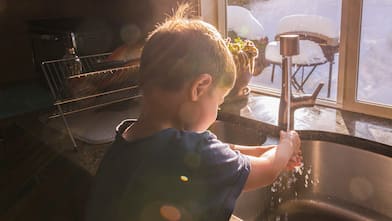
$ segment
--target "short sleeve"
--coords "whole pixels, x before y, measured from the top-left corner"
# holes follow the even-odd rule
[[[229,145],[218,140],[216,136],[210,132],[206,132],[204,143],[201,153],[202,166],[201,171],[203,177],[204,175],[204,180],[208,180],[209,186],[215,187],[217,191],[221,193],[221,195],[216,197],[221,199],[227,207],[222,209],[227,211],[221,211],[225,214],[232,213],[236,200],[242,191],[250,172],[250,162],[249,158],[237,151],[232,150]]]

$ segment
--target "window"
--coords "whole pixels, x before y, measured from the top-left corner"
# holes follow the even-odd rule
[[[228,35],[233,38],[238,37],[253,40],[258,46],[260,52],[259,61],[259,69],[256,69],[255,76],[252,78],[251,85],[265,89],[271,89],[279,92],[281,85],[281,74],[278,36],[285,33],[293,33],[302,34],[300,45],[300,55],[294,57],[292,62],[298,66],[293,67],[296,91],[300,93],[312,93],[319,83],[323,82],[324,86],[318,97],[336,101],[337,91],[337,80],[339,53],[338,54],[339,35],[341,15],[341,0],[318,1],[308,0],[272,0],[266,1],[262,0],[250,1],[229,0],[227,7],[227,23]],[[329,38],[328,42],[322,41]],[[334,44],[328,47],[329,43]],[[320,34],[320,38],[318,38],[317,34]]]
[[[357,100],[362,102],[373,103],[392,107],[392,70],[391,66],[392,50],[392,23],[392,1],[368,0],[364,0],[362,8],[362,17],[360,45],[359,62],[357,84]]]
[[[295,77],[300,86],[298,93],[311,93],[320,81],[325,83],[322,91],[318,97],[318,103],[348,110],[392,119],[392,69],[388,65],[392,52],[392,21],[392,2],[384,0],[323,0],[317,1],[309,0],[200,0],[201,8],[201,16],[209,22],[217,26],[221,33],[257,41],[262,59],[259,63],[259,70],[251,81],[252,90],[258,90],[266,94],[279,95],[281,84],[281,72],[279,64],[279,53],[274,55],[267,51],[269,45],[273,48],[276,37],[288,27],[293,27],[309,33],[313,32],[314,24],[300,18],[304,15],[313,18],[322,17],[316,31],[328,36],[333,41],[316,42],[322,49],[322,55],[326,56],[323,46],[326,42],[334,42],[335,37],[338,43],[338,49],[331,47],[333,53],[327,53],[327,62],[318,64],[316,60],[322,60],[319,49],[307,41],[299,46],[312,55],[301,59],[310,62],[308,66],[300,63],[294,69],[300,67]],[[280,24],[288,17],[298,17],[285,24]],[[330,92],[328,97],[328,84],[330,78],[331,80]],[[313,74],[308,75],[316,65]],[[274,75],[271,74],[274,68]]]
[[[345,49],[340,51],[340,55],[339,82],[338,81],[340,95],[338,95],[342,108],[348,110],[392,119],[392,112],[391,97],[388,92],[391,92],[392,80],[391,76],[385,76],[391,73],[385,70],[385,65],[388,54],[387,47],[388,37],[383,35],[392,32],[387,19],[391,19],[390,9],[391,5],[390,1],[362,0],[346,0],[342,2],[342,22],[341,45]]]

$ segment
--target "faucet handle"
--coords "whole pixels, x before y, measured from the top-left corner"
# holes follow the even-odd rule
[[[320,92],[322,88],[324,85],[324,83],[319,83],[317,87],[312,94],[312,99],[314,99],[315,100]]]
[[[295,96],[291,94],[291,100],[292,100],[291,104],[291,108],[296,109],[302,107],[309,107],[314,105],[317,98],[321,90],[324,85],[324,83],[319,83],[319,84],[312,94],[308,94],[297,96]]]

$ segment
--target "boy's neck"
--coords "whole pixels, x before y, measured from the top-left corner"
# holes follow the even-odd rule
[[[157,90],[155,93],[151,93],[143,98],[142,110],[137,122],[130,128],[126,130],[123,137],[128,140],[132,140],[138,138],[146,137],[162,130],[169,128],[175,128],[179,130],[185,129],[182,121],[179,115],[180,109],[184,101],[184,97],[183,93],[179,92],[175,93],[161,90]]]

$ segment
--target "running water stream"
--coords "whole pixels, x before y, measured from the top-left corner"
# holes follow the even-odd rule
[[[290,200],[295,200],[299,199],[300,195],[297,191],[298,187],[305,188],[311,188],[319,184],[319,179],[314,179],[312,175],[312,166],[307,166],[303,164],[301,166],[296,168],[292,171],[286,171],[281,174],[270,187],[271,195],[271,199],[269,207],[270,214],[267,219],[268,220],[280,221],[281,220],[289,221],[298,220],[291,218],[287,212],[283,212],[279,210],[283,203]]]

